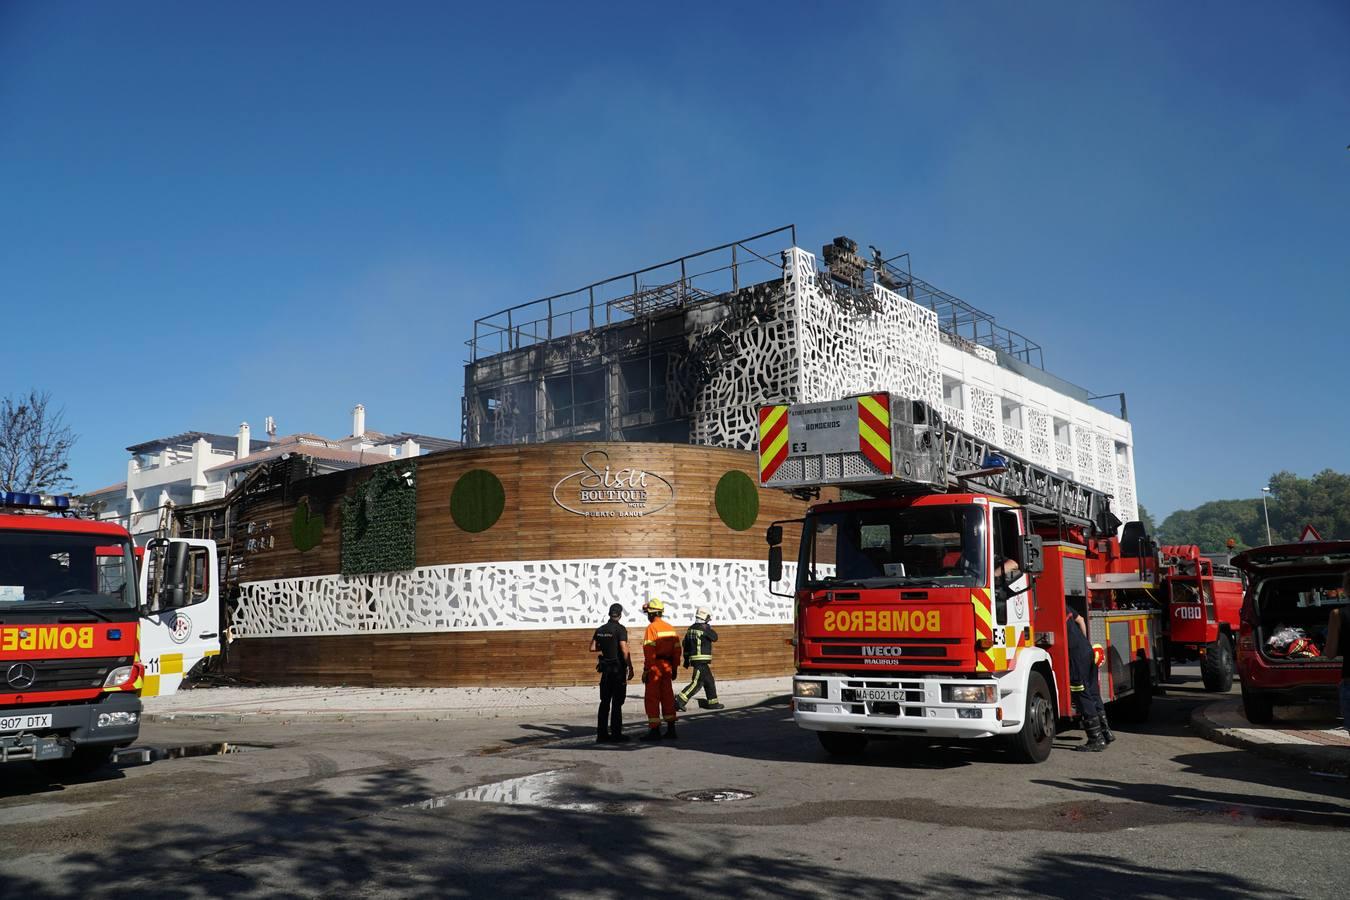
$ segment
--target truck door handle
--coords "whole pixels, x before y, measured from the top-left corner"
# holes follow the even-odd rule
[[[199,639],[209,639],[216,638],[220,635],[215,632],[211,633],[199,633]]]

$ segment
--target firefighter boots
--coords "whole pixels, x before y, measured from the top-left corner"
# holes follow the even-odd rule
[[[672,721],[667,724],[664,738],[668,740],[674,740],[678,738],[675,722]]]
[[[1088,738],[1086,743],[1073,749],[1080,752],[1100,752],[1104,750],[1107,744],[1102,731],[1101,718],[1095,715],[1084,717],[1083,724]]]
[[[1106,744],[1113,743],[1115,739],[1114,735],[1110,727],[1106,715],[1099,716],[1102,734]]]
[[[639,739],[644,742],[653,742],[662,740],[661,728],[658,726],[649,727],[647,734],[646,734]]]
[[[683,712],[686,710],[687,702],[681,695],[677,694],[675,698],[675,704],[678,711]],[[704,704],[702,700],[700,700],[700,705]]]
[[[709,700],[701,698],[698,701],[699,707],[703,709],[720,710],[726,708],[720,700],[716,699]]]

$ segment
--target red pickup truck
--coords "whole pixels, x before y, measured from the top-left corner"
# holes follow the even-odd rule
[[[1243,604],[1237,650],[1237,668],[1241,683],[1245,715],[1251,723],[1264,724],[1273,720],[1274,706],[1335,700],[1343,663],[1323,656],[1331,611],[1345,608],[1349,601],[1343,589],[1344,573],[1350,569],[1350,541],[1319,541],[1252,548],[1236,556],[1232,562],[1249,576]]]

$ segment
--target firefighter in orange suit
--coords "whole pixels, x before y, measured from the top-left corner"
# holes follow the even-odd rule
[[[650,622],[643,639],[644,667],[642,679],[645,686],[645,707],[648,719],[649,731],[641,740],[656,741],[663,739],[676,739],[676,719],[677,715],[673,685],[673,679],[681,663],[681,643],[677,631],[662,618],[665,608],[663,601],[653,598],[642,607]],[[667,723],[664,736],[659,726],[662,720]]]

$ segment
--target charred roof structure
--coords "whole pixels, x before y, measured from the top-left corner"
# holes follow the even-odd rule
[[[463,432],[465,446],[577,440],[656,441],[754,449],[760,405],[820,402],[882,389],[927,402],[959,427],[1026,459],[1114,495],[1116,509],[1125,521],[1135,517],[1132,434],[1121,395],[1119,415],[1091,405],[1102,398],[1045,371],[1042,347],[971,304],[912,274],[907,253],[889,257],[873,246],[864,255],[852,239],[837,237],[817,256],[797,246],[796,227],[791,225],[511,308],[476,321],[465,376]]]

